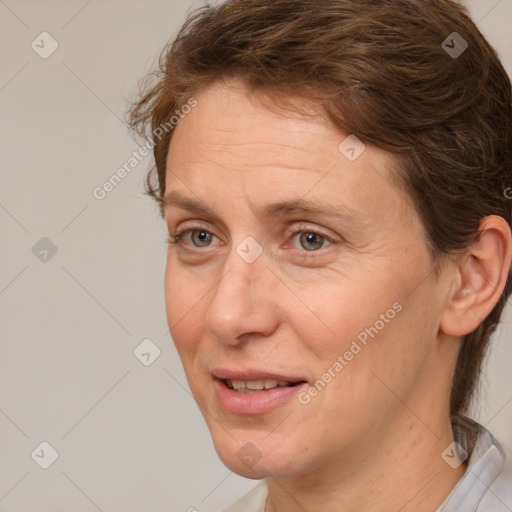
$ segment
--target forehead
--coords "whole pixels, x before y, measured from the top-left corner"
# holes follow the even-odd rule
[[[326,120],[315,105],[303,102],[300,112],[280,111],[278,106],[271,109],[256,96],[238,85],[215,84],[196,96],[197,106],[180,121],[173,134],[167,163],[166,194],[176,191],[207,204],[216,203],[220,198],[235,203],[242,195],[247,204],[265,205],[265,197],[271,202],[322,196],[325,204],[352,212],[373,210],[379,216],[377,204],[393,208],[404,207],[403,194],[391,183],[392,159],[388,153],[373,146],[366,145],[354,147],[361,154],[355,159],[349,159],[340,148],[346,148],[349,135],[338,130]]]
[[[334,133],[325,120],[306,100],[299,100],[303,113],[294,112],[267,101],[259,94],[251,93],[236,82],[229,82],[225,84],[214,84],[197,96],[198,106],[178,124],[171,141],[171,154],[176,147],[180,152],[179,143],[182,138],[187,138],[187,143],[195,145],[196,150],[209,152],[213,159],[216,153],[221,153],[224,163],[235,157],[238,165],[250,164],[257,155],[259,166],[269,159],[269,165],[278,167],[280,162],[287,162],[292,158],[300,156],[304,163],[304,169],[311,169],[311,163],[316,160],[319,148],[324,152],[331,145],[331,157],[335,155],[341,134]]]

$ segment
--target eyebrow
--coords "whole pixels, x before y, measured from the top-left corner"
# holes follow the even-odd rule
[[[273,203],[264,206],[257,214],[264,218],[270,218],[294,214],[314,214],[337,218],[342,220],[357,221],[361,221],[363,217],[361,213],[345,205],[336,205],[319,203],[303,198]],[[214,210],[207,205],[200,201],[186,196],[177,191],[170,191],[163,199],[163,205],[164,211],[171,208],[178,208],[219,220],[219,217]]]

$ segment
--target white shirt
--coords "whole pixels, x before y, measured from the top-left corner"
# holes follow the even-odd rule
[[[455,441],[462,446],[469,456],[468,465],[465,473],[445,500],[435,512],[512,512],[512,454],[506,453],[490,432],[481,425],[467,417],[459,416],[452,421]],[[254,489],[228,508],[223,512],[264,512],[267,490],[265,482],[263,479]]]

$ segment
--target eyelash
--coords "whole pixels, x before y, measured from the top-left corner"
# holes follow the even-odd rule
[[[189,232],[198,231],[203,231],[214,236],[214,234],[207,230],[199,226],[195,227],[187,228],[178,231],[173,235],[169,235],[167,242],[169,244],[177,245],[181,244],[184,235]],[[303,233],[307,233],[314,234],[320,236],[331,244],[339,243],[328,236],[320,232],[303,225],[299,225],[297,229],[290,233],[292,240],[298,234]],[[313,255],[326,247],[322,247],[322,248],[315,251],[300,251],[306,258],[314,256]]]

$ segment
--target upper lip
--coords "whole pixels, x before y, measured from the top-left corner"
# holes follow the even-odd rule
[[[259,370],[233,370],[221,368],[216,368],[211,371],[213,377],[222,380],[242,381],[273,380],[290,382],[294,383],[305,382],[307,379],[282,374]]]

